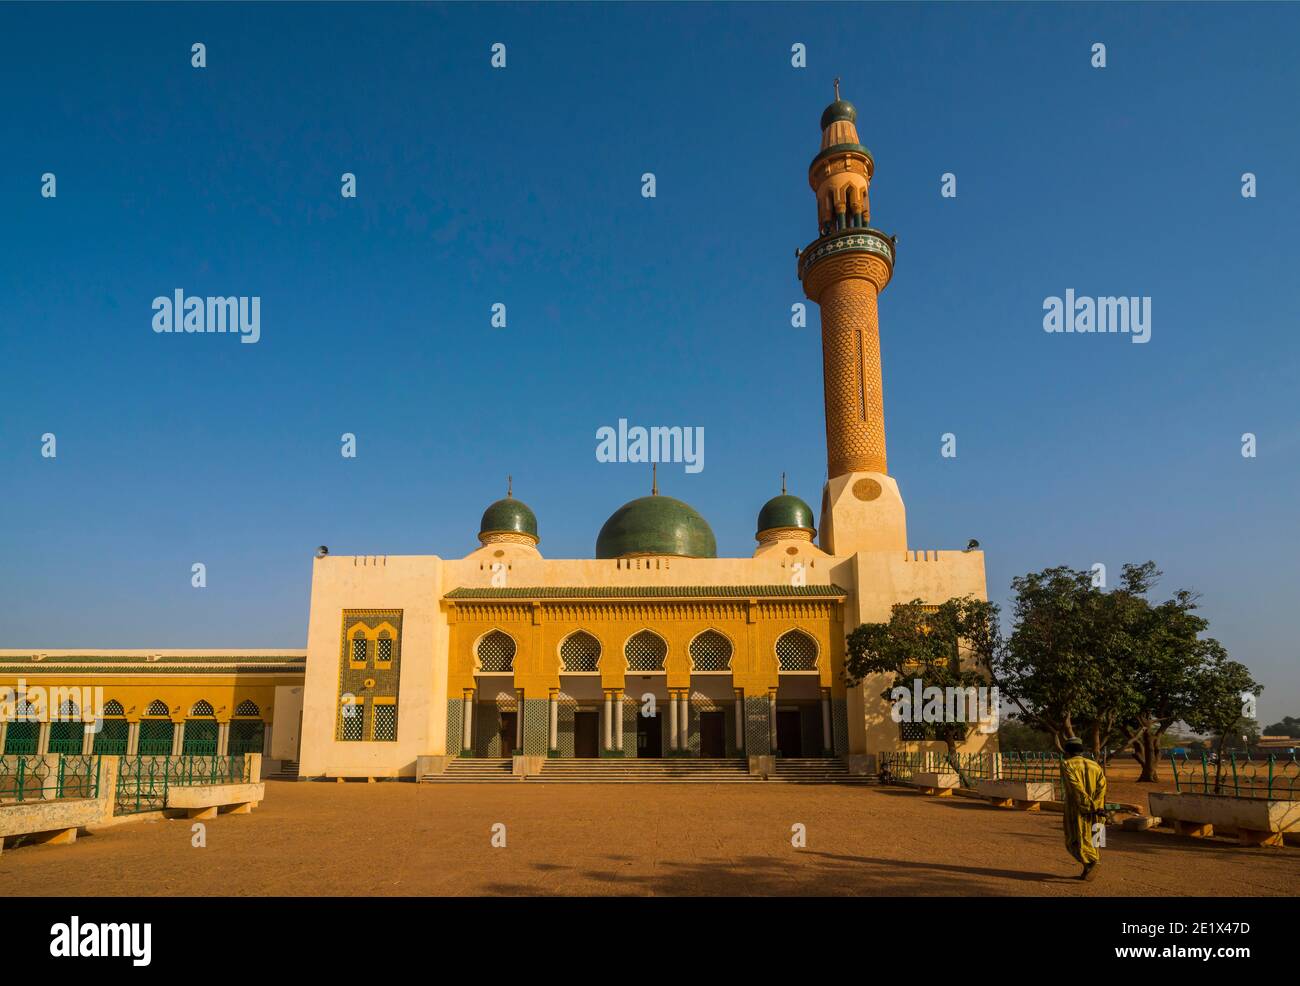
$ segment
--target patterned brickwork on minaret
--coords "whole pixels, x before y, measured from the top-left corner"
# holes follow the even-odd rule
[[[875,164],[868,150],[859,143],[854,107],[839,98],[837,79],[836,99],[823,114],[821,149],[809,168],[809,182],[817,197],[819,238],[800,253],[799,274],[807,295],[821,310],[828,476],[832,479],[853,472],[887,472],[877,300],[893,273],[894,247],[892,238],[870,227],[869,184]]]

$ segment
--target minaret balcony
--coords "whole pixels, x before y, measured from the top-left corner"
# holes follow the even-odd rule
[[[832,231],[809,244],[799,255],[797,268],[799,280],[803,281],[815,266],[828,258],[848,253],[863,253],[872,255],[883,261],[892,274],[895,257],[895,245],[892,237],[879,230],[868,227],[851,227]]]

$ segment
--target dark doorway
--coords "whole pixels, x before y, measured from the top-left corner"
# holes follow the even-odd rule
[[[657,716],[647,716],[638,714],[637,721],[637,756],[655,758],[662,756],[662,720]]]
[[[501,756],[509,756],[513,754],[516,746],[518,718],[518,712],[500,712],[500,742]]]
[[[600,716],[598,711],[576,711],[574,715],[574,740],[575,758],[597,758],[599,754],[599,736]]]
[[[700,714],[699,722],[700,736],[700,754],[702,758],[722,758],[726,756],[725,730],[725,714],[720,711],[707,711]]]
[[[779,755],[786,757],[802,757],[801,713],[797,710],[777,710],[777,745]]]

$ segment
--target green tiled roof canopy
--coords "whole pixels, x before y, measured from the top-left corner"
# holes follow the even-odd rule
[[[497,599],[580,599],[657,597],[661,598],[788,597],[840,598],[847,595],[846,590],[834,584],[797,586],[785,584],[761,585],[675,586],[650,585],[622,586],[560,587],[547,586],[529,587],[459,587],[448,592],[444,598],[451,600]]]

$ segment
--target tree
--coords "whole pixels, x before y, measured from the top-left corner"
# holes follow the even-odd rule
[[[1258,696],[1262,691],[1262,686],[1255,682],[1245,665],[1229,659],[1226,652],[1217,641],[1210,641],[1213,645],[1208,651],[1206,660],[1196,671],[1196,703],[1186,717],[1187,724],[1196,731],[1216,736],[1216,757],[1215,794],[1221,791],[1223,764],[1223,750],[1229,739],[1257,726],[1254,719],[1246,715],[1244,707],[1246,695]]]
[[[1300,717],[1285,716],[1280,722],[1269,725],[1264,730],[1265,735],[1282,736],[1293,738],[1300,738]]]
[[[989,684],[981,668],[987,664],[986,655],[1000,646],[996,605],[970,597],[951,599],[931,609],[919,599],[893,606],[889,622],[863,624],[847,635],[844,677],[853,688],[869,675],[886,674],[888,684],[881,694],[897,712],[906,704],[905,719],[912,722],[922,713],[927,734],[946,743],[949,763],[961,774],[957,747],[979,723],[973,709],[978,689]],[[913,709],[912,695],[925,695],[924,709]],[[934,689],[940,689],[937,709],[933,708]],[[948,695],[960,695],[962,702],[946,701]]]

